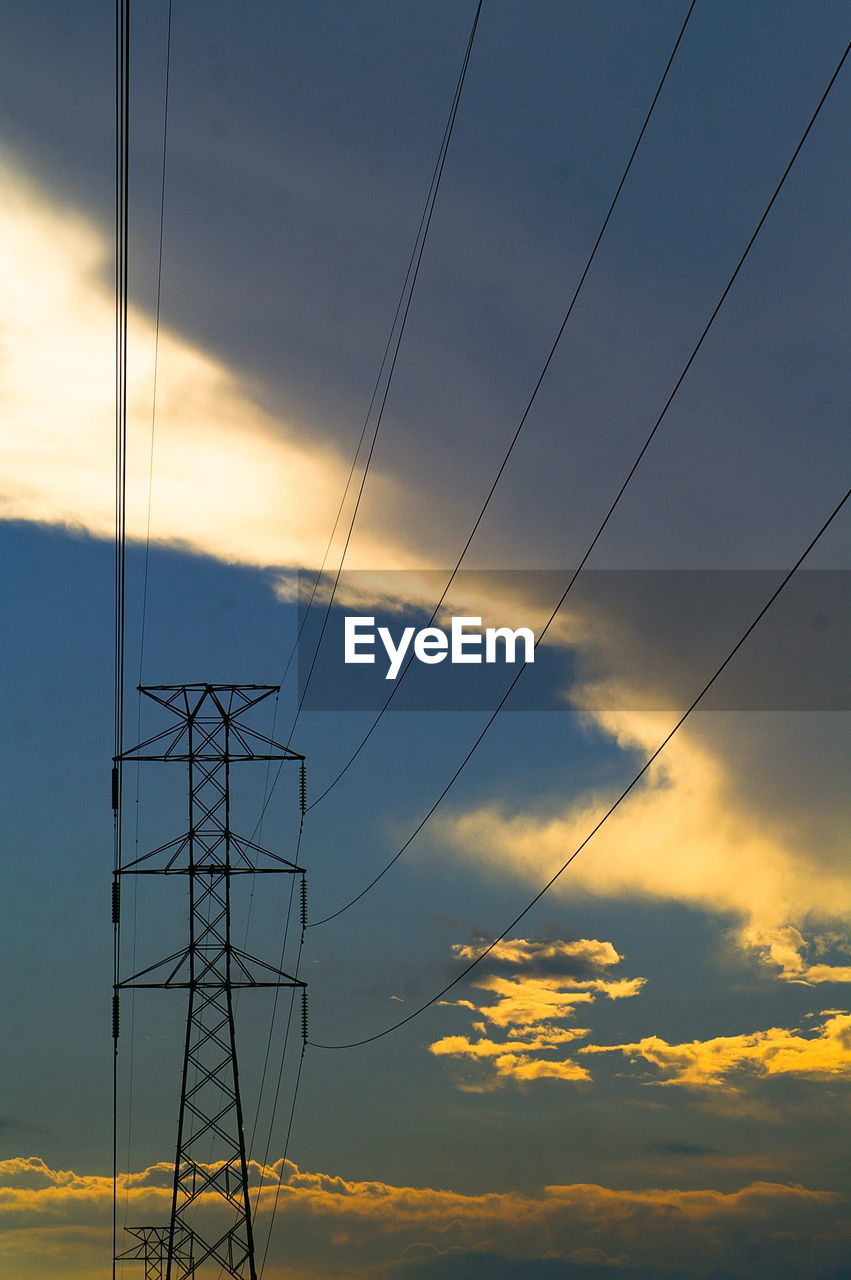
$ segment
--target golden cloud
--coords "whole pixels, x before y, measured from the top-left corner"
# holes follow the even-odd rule
[[[620,1052],[634,1060],[640,1057],[667,1074],[660,1084],[672,1084],[704,1089],[726,1085],[736,1074],[746,1072],[761,1077],[788,1075],[817,1079],[836,1078],[851,1079],[851,1015],[843,1013],[828,1018],[818,1027],[805,1034],[792,1030],[773,1028],[752,1033],[677,1044],[670,1044],[660,1037],[648,1036],[635,1043],[610,1046],[586,1045],[578,1051],[583,1054]]]
[[[843,964],[813,963],[806,957],[810,947],[801,932],[790,924],[783,927],[772,929],[752,929],[743,931],[744,940],[760,953],[765,962],[778,968],[780,977],[787,981],[810,985],[851,982],[851,965]],[[847,939],[832,932],[826,935],[816,935],[812,944],[815,951],[834,950],[847,950]]]
[[[478,989],[494,993],[499,999],[493,1004],[479,1005],[479,1012],[495,1025],[503,1027],[518,1025],[529,1027],[550,1019],[571,1017],[577,1004],[593,1002],[594,996],[590,992],[564,988],[558,979],[534,978],[509,978],[494,976],[485,976],[473,983]]]
[[[459,1035],[445,1037],[430,1046],[430,1051],[436,1055],[463,1055],[473,1057],[496,1057],[510,1052],[529,1053],[537,1050],[553,1048],[590,1034],[587,1029],[573,1029],[549,1028],[512,1041],[493,1041],[484,1036],[476,1041],[470,1041],[468,1037]]]
[[[671,900],[738,916],[743,944],[755,948],[786,980],[813,983],[851,982],[851,965],[795,957],[782,931],[803,929],[809,921],[846,920],[851,912],[851,878],[835,812],[802,796],[795,812],[779,812],[777,796],[777,723],[757,731],[754,717],[712,712],[688,723],[555,889],[596,895]],[[109,247],[92,225],[46,198],[9,159],[0,157],[0,267],[5,285],[0,310],[0,517],[56,524],[110,538],[113,518],[112,290],[104,277]],[[231,561],[272,567],[320,563],[348,466],[317,429],[307,432],[260,407],[235,371],[165,328],[159,338],[156,442],[151,527],[153,539]],[[431,823],[450,851],[460,850],[492,876],[495,866],[537,889],[587,835],[613,798],[602,793],[584,796],[548,818],[491,804]],[[610,709],[633,691],[620,689],[623,653],[641,651],[634,671],[663,686],[666,665],[628,618],[613,619],[572,606],[572,597],[549,638],[595,657],[596,670],[571,691],[572,702],[623,751],[647,754],[671,727],[672,715]],[[132,313],[129,376],[128,531],[131,538],[146,537],[154,334],[152,318]],[[356,562],[412,570],[423,561],[385,521],[371,524],[368,512],[359,531]],[[616,961],[575,952],[547,953],[542,942],[535,954],[501,951],[504,960],[592,959],[597,965]],[[376,510],[401,510],[400,485],[376,474]],[[540,602],[512,600],[509,591],[502,621],[539,621]],[[486,581],[466,590],[483,616],[494,610]],[[790,756],[785,773],[800,777],[810,762]],[[421,599],[434,600],[434,585],[423,570]],[[366,596],[389,592],[378,571]],[[416,572],[407,587],[416,598]]]
[[[739,944],[754,948],[787,979],[813,982],[848,981],[848,965],[804,964],[781,939],[790,922],[813,920],[845,921],[851,913],[851,885],[847,857],[840,856],[841,838],[822,815],[812,823],[805,797],[794,815],[779,815],[773,793],[762,802],[761,790],[770,787],[765,778],[755,781],[756,763],[744,759],[753,718],[737,713],[708,713],[680,731],[646,774],[644,780],[603,825],[551,892],[675,901],[724,914],[732,913],[741,921]],[[491,871],[494,867],[535,888],[552,876],[597,825],[618,793],[584,794],[554,815],[511,811],[498,801],[436,819],[444,846]],[[664,740],[675,718],[668,712],[613,711],[589,697],[584,711],[622,749],[644,759]]]
[[[498,997],[492,1003],[476,1003],[466,1000],[454,1001],[455,1007],[465,1008],[483,1020],[472,1023],[478,1039],[463,1035],[448,1035],[432,1043],[428,1048],[433,1055],[476,1061],[487,1066],[490,1075],[483,1082],[462,1082],[465,1090],[485,1088],[510,1079],[523,1082],[548,1078],[582,1082],[591,1078],[587,1069],[573,1059],[555,1059],[546,1055],[591,1033],[586,1029],[560,1027],[557,1022],[573,1016],[577,1005],[589,1006],[600,994],[614,1000],[638,995],[646,979],[582,978],[564,974],[557,976],[536,976],[521,972],[526,966],[581,960],[584,967],[608,968],[622,959],[612,944],[593,939],[538,941],[514,939],[496,945],[487,960],[509,964],[521,970],[518,976],[484,974],[473,981],[473,987]],[[486,1024],[512,1030],[505,1040],[494,1040],[486,1033]],[[473,958],[477,953],[475,946],[456,944],[452,949],[460,959]]]
[[[555,1060],[531,1056],[527,1053],[520,1054],[506,1053],[494,1059],[494,1065],[498,1075],[520,1082],[547,1079],[554,1079],[574,1082],[591,1080],[590,1074],[584,1066],[572,1059]]]
[[[770,957],[769,933],[813,919],[845,920],[851,912],[851,878],[832,806],[805,802],[779,813],[776,721],[759,731],[753,717],[711,713],[691,722],[668,747],[641,787],[608,822],[568,875],[571,889],[602,896],[644,895],[737,914],[744,926],[743,939]],[[61,525],[110,538],[113,518],[113,296],[105,273],[111,251],[99,231],[40,192],[11,159],[0,156],[0,268],[4,283],[0,315],[0,517]],[[320,563],[348,467],[319,429],[281,420],[260,406],[235,371],[164,327],[159,334],[157,420],[151,530],[154,541],[252,565],[292,567]],[[636,619],[609,616],[597,597],[580,606],[572,595],[548,638],[595,662],[570,695],[590,720],[626,751],[644,753],[655,748],[672,724],[671,715],[609,709],[629,704],[635,689],[623,688],[623,656],[628,653],[642,693],[663,685],[676,655],[659,658],[659,620],[650,634]],[[502,869],[537,887],[588,833],[612,797],[587,795],[548,818],[489,805],[442,821],[444,840],[493,872],[495,852]],[[133,311],[129,368],[128,533],[140,540],[147,534],[149,454],[155,343],[152,318]],[[384,518],[373,523],[366,512],[351,563],[415,570],[424,560]],[[541,601],[517,598],[500,586],[502,621],[540,622]],[[374,511],[403,510],[402,484],[376,473]],[[848,982],[850,966],[820,962],[802,975],[780,969],[789,980]],[[483,617],[493,611],[493,592],[473,577],[463,590]],[[787,761],[787,774],[812,778],[812,761],[802,746],[800,757]],[[365,594],[393,597],[378,572]],[[422,578],[421,600],[435,599],[433,581]],[[416,572],[405,589],[417,600]]]
[[[503,961],[518,967],[522,967],[543,962],[580,960],[594,967],[608,967],[619,963],[622,958],[610,942],[593,939],[535,941],[520,938],[509,940],[501,940],[490,950],[489,961]],[[452,950],[460,960],[474,960],[481,949],[473,944],[454,944]]]
[[[269,1259],[269,1276],[312,1276],[316,1280],[345,1276],[350,1280],[378,1280],[390,1262],[414,1248],[440,1252],[450,1242],[470,1253],[499,1251],[508,1257],[621,1257],[639,1265],[666,1257],[670,1250],[699,1246],[710,1266],[724,1261],[743,1239],[758,1238],[764,1251],[790,1251],[789,1224],[796,1222],[828,1257],[841,1198],[830,1192],[759,1180],[733,1192],[677,1188],[617,1189],[582,1183],[545,1187],[538,1193],[509,1192],[466,1194],[432,1187],[403,1187],[372,1180],[358,1181],[301,1169],[287,1161],[277,1210],[285,1225]],[[16,1280],[35,1280],[46,1273],[83,1279],[101,1273],[109,1246],[111,1179],[50,1169],[40,1160],[0,1161],[1,1209],[0,1257],[14,1263]],[[121,1188],[131,1194],[131,1222],[168,1221],[169,1188],[157,1188],[158,1201],[142,1201],[146,1187],[161,1182],[168,1166],[157,1165],[133,1175]],[[257,1229],[263,1234],[274,1193],[272,1181],[257,1214]],[[263,1171],[271,1181],[282,1171],[280,1163]],[[261,1170],[253,1164],[251,1172],[255,1185]],[[38,1185],[19,1186],[20,1178]]]
[[[4,284],[0,316],[0,514],[2,518],[56,524],[106,538],[112,537],[114,489],[114,299],[105,277],[111,250],[90,223],[51,202],[9,159],[0,155],[0,271]],[[245,564],[272,566],[319,565],[349,467],[315,429],[307,433],[263,410],[233,371],[166,328],[160,329],[156,363],[157,413],[151,505],[152,540]],[[127,536],[144,540],[147,528],[152,402],[155,360],[155,327],[151,318],[134,309],[129,318],[127,497]],[[416,562],[365,516],[352,560],[406,566]],[[376,473],[377,509],[395,499],[393,483]]]
[[[534,1194],[515,1191],[466,1194],[447,1189],[393,1185],[373,1180],[358,1181],[299,1169],[293,1162],[262,1167],[252,1163],[250,1173],[255,1189],[262,1175],[267,1186],[260,1198],[256,1224],[262,1236],[283,1173],[277,1212],[287,1222],[269,1259],[269,1276],[379,1280],[389,1263],[413,1248],[441,1251],[449,1243],[472,1253],[499,1251],[509,1257],[619,1256],[639,1265],[697,1245],[712,1265],[750,1236],[785,1259],[799,1247],[789,1228],[794,1222],[810,1248],[829,1258],[842,1229],[835,1219],[843,1199],[833,1193],[776,1182],[756,1181],[733,1192],[675,1188],[615,1189],[593,1184],[551,1185]],[[40,1159],[32,1157],[0,1161],[0,1257],[20,1280],[44,1280],[48,1274],[82,1280],[100,1272],[109,1243],[112,1186],[109,1177],[51,1169]],[[170,1200],[170,1166],[162,1162],[120,1179],[120,1205],[126,1195],[129,1222],[167,1222]]]
[[[478,1060],[487,1060],[495,1078],[528,1081],[547,1078],[575,1081],[591,1079],[588,1070],[573,1059],[557,1060],[537,1056],[543,1051],[552,1050],[588,1035],[588,1029],[567,1029],[551,1028],[504,1041],[494,1041],[483,1035],[475,1041],[463,1035],[447,1036],[431,1044],[428,1048],[433,1055]],[[483,1085],[474,1085],[472,1089],[481,1091]]]
[[[425,1187],[400,1187],[378,1181],[354,1181],[326,1173],[303,1171],[289,1159],[284,1165],[283,1198],[278,1204],[287,1211],[301,1204],[335,1215],[369,1216],[394,1220],[458,1217],[494,1222],[515,1219],[536,1220],[547,1217],[560,1206],[570,1205],[607,1215],[617,1219],[626,1207],[642,1206],[664,1210],[674,1209],[690,1219],[710,1218],[720,1213],[742,1213],[768,1200],[801,1200],[830,1204],[841,1199],[835,1193],[759,1181],[735,1193],[668,1189],[616,1190],[593,1184],[553,1185],[536,1196],[516,1192],[468,1194]],[[61,1192],[64,1204],[112,1210],[112,1177],[53,1170],[39,1157],[26,1157],[0,1161],[0,1212],[8,1212],[15,1204],[37,1212],[52,1211],[55,1192]],[[160,1162],[144,1170],[119,1177],[119,1193],[129,1190],[133,1199],[154,1190],[164,1203],[170,1203],[172,1166]],[[280,1161],[265,1167],[252,1162],[249,1169],[253,1185],[263,1176],[271,1200],[283,1167]],[[39,1185],[19,1186],[22,1177]],[[261,1201],[261,1213],[271,1202]]]

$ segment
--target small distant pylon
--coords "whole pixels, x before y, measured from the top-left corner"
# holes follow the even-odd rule
[[[169,1227],[125,1227],[126,1232],[137,1239],[137,1243],[116,1257],[116,1261],[143,1261],[145,1265],[145,1280],[166,1280],[169,1243]],[[192,1274],[193,1263],[191,1233],[184,1238],[181,1234],[175,1237],[172,1251],[175,1262],[187,1269],[187,1274]]]
[[[182,762],[188,766],[188,828],[181,836],[115,869],[115,885],[127,874],[185,875],[188,883],[189,945],[116,984],[114,1031],[118,1032],[117,992],[125,988],[185,989],[189,995],[170,1221],[168,1226],[127,1228],[139,1242],[119,1258],[145,1261],[147,1280],[185,1280],[200,1274],[237,1280],[257,1280],[243,1113],[238,1072],[233,993],[240,988],[305,987],[305,983],[234,945],[231,935],[231,892],[235,876],[280,872],[304,875],[303,868],[235,833],[230,826],[230,770],[232,762],[302,760],[302,756],[251,728],[241,717],[276,690],[274,686],[193,684],[141,687],[141,691],[176,717],[176,723],[119,756],[120,761]],[[113,913],[120,916],[120,889],[114,891]],[[228,1224],[221,1230],[222,1211]]]

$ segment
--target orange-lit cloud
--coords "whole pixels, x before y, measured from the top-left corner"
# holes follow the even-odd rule
[[[100,233],[83,218],[55,204],[0,153],[0,270],[4,289],[0,306],[0,518],[56,524],[108,538],[112,536],[114,491],[114,299],[107,277],[111,250]],[[157,412],[150,525],[152,540],[237,562],[267,566],[319,565],[349,467],[317,430],[307,431],[264,410],[236,372],[165,327],[160,329],[157,366]],[[147,533],[155,326],[151,317],[134,310],[129,321],[127,495],[127,536],[141,540]],[[410,564],[414,560],[364,516],[355,553],[368,564]],[[393,482],[375,473],[377,507],[392,501]]]
[[[519,938],[499,941],[489,952],[489,961],[503,961],[518,967],[538,966],[543,962],[570,962],[578,960],[595,967],[601,968],[616,965],[622,958],[610,942],[593,939],[563,940],[528,940]],[[476,958],[481,949],[474,944],[454,944],[452,950],[460,960],[471,960]]]
[[[477,1062],[489,1070],[485,1079],[461,1082],[461,1088],[477,1090],[510,1080],[527,1081],[546,1079],[581,1081],[591,1079],[586,1067],[572,1058],[553,1058],[552,1053],[591,1033],[587,1030],[558,1024],[574,1016],[577,1006],[589,1007],[601,994],[612,1000],[638,995],[646,979],[575,976],[568,971],[552,977],[523,971],[554,966],[583,973],[609,969],[622,959],[612,944],[594,939],[540,941],[516,939],[497,944],[486,961],[520,971],[510,975],[487,973],[473,980],[472,986],[497,998],[489,1003],[458,1000],[454,1006],[468,1009],[478,1020],[472,1024],[478,1038],[455,1034],[443,1037],[428,1046],[432,1055]],[[452,949],[462,960],[475,957],[477,947],[457,943]],[[486,1032],[486,1023],[508,1032],[504,1040],[494,1040]]]
[[[841,1013],[827,1018],[824,1022],[806,1033],[776,1027],[752,1033],[672,1044],[657,1036],[649,1036],[633,1043],[610,1046],[586,1045],[578,1051],[583,1054],[622,1053],[633,1060],[644,1059],[664,1073],[664,1078],[656,1083],[688,1086],[700,1089],[729,1085],[743,1075],[755,1075],[762,1078],[783,1075],[820,1079],[836,1078],[851,1079],[851,1014]]]
[[[843,1201],[835,1194],[777,1182],[754,1182],[730,1193],[709,1189],[613,1189],[594,1184],[553,1185],[533,1194],[508,1191],[466,1195],[452,1190],[352,1180],[303,1170],[288,1161],[277,1209],[282,1227],[270,1256],[269,1275],[366,1280],[385,1274],[387,1265],[414,1245],[439,1251],[451,1246],[473,1253],[497,1251],[507,1257],[620,1257],[637,1265],[653,1263],[671,1250],[691,1250],[701,1263],[698,1275],[731,1258],[739,1243],[758,1239],[770,1267],[772,1252],[790,1258],[807,1240],[819,1258],[831,1258],[841,1246],[842,1234],[836,1219]],[[101,1274],[109,1244],[111,1179],[51,1169],[37,1158],[0,1161],[0,1263],[19,1280],[56,1276],[80,1278]],[[130,1222],[166,1222],[169,1199],[167,1165],[159,1164],[121,1181],[120,1196],[130,1195]],[[262,1170],[270,1184],[261,1199],[256,1228],[263,1238],[281,1163]],[[256,1186],[261,1170],[254,1164],[250,1173]]]
[[[645,982],[644,978],[615,980],[597,979],[577,980],[545,978],[485,976],[473,983],[478,989],[493,993],[499,998],[492,1004],[479,1006],[479,1012],[497,1026],[522,1025],[529,1027],[540,1022],[572,1016],[576,1005],[592,1003],[597,995],[604,995],[611,999],[628,998],[638,994]]]
[[[847,835],[835,795],[828,804],[814,788],[840,751],[811,752],[801,732],[802,717],[780,737],[777,719],[714,712],[692,719],[554,890],[675,901],[737,917],[742,943],[757,950],[786,981],[848,982],[851,966],[824,959],[778,963],[785,928],[823,935],[826,920],[847,927],[851,906]],[[41,522],[111,537],[113,517],[113,297],[106,275],[110,249],[93,225],[47,198],[10,159],[0,156],[0,265],[4,286],[0,309],[0,518]],[[165,328],[159,340],[157,420],[150,532],[155,542],[192,549],[231,562],[286,568],[320,563],[349,466],[314,423],[310,429],[262,406],[234,369]],[[609,615],[600,600],[578,604],[572,595],[547,639],[574,648],[580,675],[568,696],[594,727],[624,751],[644,757],[664,738],[676,715],[634,709],[636,694],[647,707],[655,690],[668,706],[666,682],[679,658],[664,640],[666,619],[654,619],[650,630],[634,617]],[[614,796],[609,790],[582,796],[543,816],[493,803],[430,823],[453,857],[459,849],[489,876],[505,873],[536,889],[585,837]],[[128,531],[131,538],[144,539],[147,530],[150,427],[155,328],[150,317],[133,312],[129,369]],[[404,510],[404,479],[374,474],[374,499],[361,519],[352,561],[373,569],[421,566],[436,548],[410,547],[401,523],[385,513]],[[506,592],[498,603],[501,623],[540,625],[541,602]],[[467,608],[491,617],[495,604],[486,579],[465,586]],[[414,573],[405,588],[413,601],[436,599],[433,582]],[[393,588],[377,571],[363,597],[393,605]]]
[[[629,797],[614,812],[550,892],[673,901],[738,918],[740,945],[755,950],[788,981],[848,982],[851,970],[847,964],[807,963],[801,958],[805,927],[808,921],[835,921],[846,940],[851,907],[851,876],[835,796],[833,814],[812,814],[805,796],[794,814],[778,811],[769,742],[759,741],[747,749],[758,729],[753,718],[734,713],[712,713],[680,731]],[[580,796],[556,812],[512,811],[500,800],[436,818],[444,849],[538,889],[591,833],[618,793],[614,790]],[[587,696],[586,715],[617,744],[641,761],[663,740],[677,717],[668,712],[614,711]]]
[[[304,1171],[288,1159],[282,1186],[284,1205],[304,1204],[334,1215],[366,1216],[395,1221],[451,1216],[496,1223],[506,1219],[546,1219],[557,1206],[595,1207],[600,1212],[618,1218],[622,1206],[675,1207],[686,1217],[697,1221],[724,1212],[740,1213],[763,1200],[799,1198],[825,1203],[836,1203],[836,1194],[788,1187],[783,1184],[759,1183],[727,1195],[712,1191],[650,1190],[636,1191],[614,1190],[591,1184],[546,1187],[538,1197],[517,1192],[470,1194],[424,1187],[399,1187],[377,1181],[353,1181],[325,1173]],[[0,1213],[23,1209],[36,1213],[50,1212],[61,1203],[89,1206],[111,1211],[112,1177],[53,1170],[38,1156],[0,1160]],[[119,1197],[128,1192],[139,1209],[141,1197],[151,1194],[170,1205],[172,1166],[160,1162],[144,1170],[119,1177]],[[249,1169],[254,1187],[263,1175],[270,1202],[261,1202],[261,1208],[269,1208],[280,1176],[281,1162],[263,1167],[253,1161]]]
[[[814,962],[808,957],[811,950],[818,954],[829,951],[848,952],[848,939],[836,933],[815,935],[810,945],[800,931],[793,926],[788,925],[774,929],[755,930],[745,933],[745,941],[750,943],[767,964],[774,966],[779,970],[779,976],[787,981],[808,985],[851,982],[851,964],[837,964],[820,961]]]
[[[468,1037],[461,1035],[447,1036],[430,1046],[431,1052],[437,1055],[464,1055],[472,1057],[496,1057],[511,1052],[529,1054],[537,1050],[551,1049],[588,1035],[588,1029],[564,1029],[552,1027],[543,1029],[514,1040],[494,1041],[483,1035],[476,1041],[471,1041]],[[475,1029],[483,1029],[483,1024],[475,1024]]]
[[[590,1072],[574,1059],[553,1059],[540,1056],[542,1052],[555,1050],[589,1034],[587,1029],[542,1029],[502,1041],[495,1041],[482,1034],[475,1041],[464,1035],[447,1036],[431,1044],[429,1048],[433,1055],[487,1061],[496,1078],[524,1081],[548,1078],[575,1081],[590,1080]],[[483,1031],[483,1024],[475,1024],[475,1029]],[[474,1091],[483,1086],[473,1084]]]

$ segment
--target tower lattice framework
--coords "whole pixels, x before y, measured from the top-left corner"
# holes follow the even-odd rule
[[[119,918],[121,877],[131,874],[185,877],[188,884],[188,943],[178,951],[116,983],[115,1032],[117,1036],[117,993],[124,988],[183,989],[188,998],[171,1211],[168,1227],[127,1227],[134,1244],[118,1257],[145,1261],[146,1280],[178,1280],[205,1275],[257,1280],[254,1239],[234,1015],[234,992],[242,988],[298,987],[305,991],[305,983],[235,945],[232,937],[231,902],[236,876],[287,873],[304,876],[304,869],[231,830],[231,764],[252,761],[298,761],[303,772],[305,758],[247,725],[243,716],[276,691],[275,686],[190,684],[142,687],[140,691],[176,718],[167,728],[119,756],[116,767],[126,760],[183,763],[188,767],[188,827],[182,835],[116,868],[113,886],[114,918]]]

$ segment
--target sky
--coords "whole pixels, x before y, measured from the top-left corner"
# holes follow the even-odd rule
[[[364,448],[347,483],[430,183],[476,7],[469,0],[173,2],[163,183],[168,3],[133,5],[131,60],[126,746],[164,726],[135,685],[200,681],[282,685],[252,723],[306,755],[309,802],[297,858],[307,869],[309,923],[299,963],[309,991],[310,1033],[287,1145],[300,1037],[285,1038],[287,997],[241,992],[235,1018],[266,1280],[844,1280],[849,1276],[849,1089],[851,1085],[851,874],[848,856],[847,506],[722,676],[598,832],[584,842],[730,651],[847,490],[847,66],[843,68],[687,374],[662,412],[847,46],[846,5],[697,0],[623,190],[525,423],[439,615],[542,630],[660,414],[662,422],[527,671],[437,808],[406,844],[483,731],[512,673],[416,666],[346,772],[389,689],[340,662],[344,616],[371,616],[394,632],[428,625],[546,362],[688,9],[667,0],[484,0],[410,309],[318,661],[298,710],[363,472]],[[5,4],[0,79],[0,529],[3,546],[4,893],[0,896],[0,1276],[12,1280],[105,1280],[112,1255],[112,874],[114,297],[113,292],[114,23],[112,5]],[[123,996],[118,1099],[118,1226],[168,1221],[186,1002],[179,991]],[[292,859],[299,825],[297,776],[256,765],[234,777],[234,826]],[[186,779],[151,763],[125,769],[124,853],[129,858],[180,832]],[[186,903],[170,881],[124,888],[124,973],[180,946]],[[234,918],[256,954],[278,959],[290,885],[241,887]],[[482,963],[401,1028],[355,1048],[428,1002],[500,935]],[[577,858],[512,929],[508,927],[581,844]],[[326,567],[298,647],[306,593]],[[407,845],[364,897],[344,908]]]

